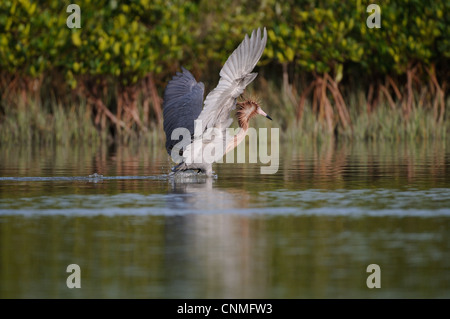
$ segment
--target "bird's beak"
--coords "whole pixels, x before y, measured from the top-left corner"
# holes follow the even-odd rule
[[[268,115],[259,107],[257,109],[257,113],[269,119],[270,120],[272,120],[272,118]]]

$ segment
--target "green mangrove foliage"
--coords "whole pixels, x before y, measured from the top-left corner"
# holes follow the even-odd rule
[[[363,48],[359,45],[358,40],[351,33],[354,26],[354,10],[349,10],[349,6],[344,4],[340,1],[330,1],[328,7],[314,7],[309,3],[302,7],[293,7],[290,21],[284,21],[269,31],[269,38],[272,45],[268,51],[268,56],[273,57],[284,65],[285,72],[288,63],[295,63],[301,70],[312,73],[314,78],[307,88],[302,93],[297,110],[297,118],[300,119],[303,113],[304,103],[307,95],[313,92],[313,110],[319,114],[319,119],[325,119],[329,132],[335,127],[333,106],[328,97],[327,90],[332,95],[338,116],[344,129],[351,126],[350,115],[341,93],[338,88],[338,83],[343,79],[343,65],[350,61],[357,62],[361,60],[363,53]]]
[[[183,46],[190,43],[187,31],[189,12],[192,5],[179,1],[178,5],[167,6],[165,1],[134,1],[123,3],[116,1],[97,1],[93,3],[88,1],[79,4],[83,9],[83,27],[79,29],[72,29],[67,47],[64,64],[66,68],[66,77],[73,88],[79,88],[84,96],[96,107],[96,124],[101,123],[101,128],[105,129],[106,117],[116,126],[117,132],[125,131],[129,132],[134,124],[140,130],[147,130],[149,122],[150,104],[151,99],[157,122],[161,120],[161,105],[154,78],[155,74],[160,75],[163,69],[183,59]],[[116,107],[104,104],[108,94],[103,88],[113,86]],[[139,97],[143,100],[141,113],[137,106]]]
[[[360,32],[364,39],[362,43],[367,56],[360,64],[370,75],[379,75],[369,86],[368,111],[373,110],[380,93],[386,98],[393,110],[399,102],[406,119],[410,114],[414,106],[414,90],[418,92],[420,96],[417,102],[418,106],[429,105],[434,105],[434,113],[437,120],[442,121],[444,117],[445,106],[443,85],[447,85],[436,78],[436,64],[443,68],[441,75],[443,80],[449,77],[448,70],[449,27],[445,20],[449,18],[443,16],[448,13],[450,6],[449,2],[431,3],[419,1],[386,1],[382,13],[384,28],[377,30],[360,27]],[[406,76],[403,81],[404,89],[398,87]],[[395,94],[396,103],[391,94]]]
[[[367,112],[371,112],[384,98],[394,111],[399,106],[402,110],[406,121],[414,107],[433,107],[436,120],[443,121],[445,113],[445,95],[446,81],[449,77],[448,70],[449,24],[445,22],[449,14],[450,4],[409,0],[397,1],[383,1],[380,8],[381,28],[369,28],[366,22],[372,12],[367,12],[367,8],[360,0],[352,3],[332,0],[328,1],[289,1],[273,5],[274,10],[270,14],[271,27],[267,56],[283,65],[283,83],[288,95],[292,95],[292,88],[297,97],[297,121],[301,119],[307,97],[312,93],[312,107],[320,119],[324,120],[329,131],[334,131],[339,123],[342,129],[352,128],[349,111],[339,85],[342,81],[350,90],[348,82],[357,83],[367,94]],[[301,83],[296,83],[304,73],[310,76],[311,80]],[[439,65],[439,76],[435,65]],[[298,88],[302,94],[296,94]]]
[[[413,121],[419,108],[422,114],[431,114],[437,126],[448,119],[446,94],[449,75],[450,40],[450,5],[449,1],[387,0],[380,2],[381,28],[371,28],[365,23],[372,12],[367,12],[367,4],[361,1],[315,0],[253,1],[231,0],[214,1],[152,0],[79,0],[81,28],[69,28],[66,23],[71,12],[66,11],[71,1],[4,0],[0,5],[0,126],[11,128],[18,113],[33,109],[47,110],[49,116],[55,117],[57,109],[65,108],[68,115],[81,104],[84,118],[104,134],[123,137],[140,134],[159,126],[162,119],[161,103],[164,86],[173,74],[183,65],[212,88],[218,79],[218,70],[246,33],[264,25],[268,31],[268,43],[261,61],[264,66],[258,81],[273,83],[280,90],[272,90],[292,106],[289,112],[280,112],[283,129],[293,125],[302,131],[304,113],[313,114],[324,132],[352,136],[360,117],[370,122],[370,117],[380,105],[387,105],[396,115],[400,111],[403,122]],[[364,98],[354,102],[355,91],[362,91]],[[369,132],[366,136],[379,136]]]

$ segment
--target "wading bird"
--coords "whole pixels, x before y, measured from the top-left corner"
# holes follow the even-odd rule
[[[265,27],[261,36],[261,29],[254,30],[249,38],[247,34],[242,42],[227,59],[220,72],[220,79],[216,88],[209,93],[203,103],[204,83],[196,81],[192,74],[182,67],[182,72],[178,72],[167,85],[164,94],[163,110],[164,126],[166,137],[166,148],[169,154],[175,162],[180,163],[171,170],[177,172],[191,170],[204,172],[208,177],[212,175],[212,163],[217,161],[243,141],[249,128],[249,120],[257,114],[264,116],[272,120],[253,99],[245,99],[238,101],[247,85],[255,79],[258,73],[251,73],[263,53],[267,39],[267,33]],[[237,134],[231,136],[226,129],[234,122],[230,112],[237,108],[236,115],[239,126]],[[183,131],[187,133],[180,140],[180,135]],[[204,151],[210,149],[209,158]]]

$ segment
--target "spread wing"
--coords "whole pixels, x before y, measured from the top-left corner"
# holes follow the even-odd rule
[[[262,55],[267,41],[267,33],[264,27],[263,36],[261,39],[261,29],[254,30],[250,38],[246,35],[244,40],[235,50],[227,60],[220,72],[220,79],[216,88],[208,94],[205,100],[203,110],[197,119],[202,120],[202,132],[208,128],[213,127],[217,127],[226,128],[231,124],[230,113],[235,107],[236,103],[236,98],[242,94],[247,85],[253,81],[258,73],[251,73]]]
[[[165,90],[164,95],[163,109],[164,129],[166,136],[166,148],[168,153],[170,154],[173,146],[179,142],[181,138],[174,140],[171,139],[172,132],[177,128],[187,128],[193,137],[194,131],[194,120],[198,117],[202,110],[203,104],[204,84],[201,82],[198,83],[190,72],[182,67],[182,73],[178,72],[177,73],[168,84]]]

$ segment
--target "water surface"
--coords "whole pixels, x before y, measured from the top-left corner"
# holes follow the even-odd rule
[[[0,148],[0,298],[450,298],[450,151],[444,142],[425,143],[371,144],[326,144],[306,146],[285,145],[281,148],[280,167],[275,175],[261,175],[260,164],[215,164],[216,179],[198,178],[181,182],[167,178],[172,164],[162,147],[106,147]],[[68,264],[78,264],[81,269],[82,289],[69,289],[66,285]],[[366,284],[368,264],[379,264],[381,271],[381,288],[369,289]]]

